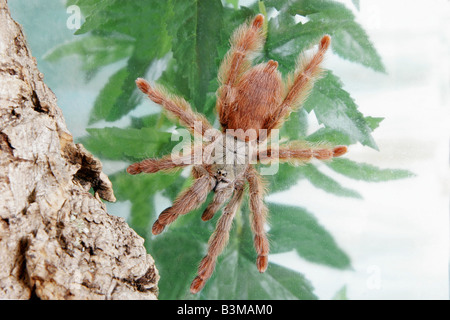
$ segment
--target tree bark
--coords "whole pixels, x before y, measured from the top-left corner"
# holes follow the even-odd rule
[[[53,92],[46,86],[28,47],[20,26],[11,18],[6,0],[0,0],[0,256],[0,299],[156,299],[159,276],[153,260],[144,247],[144,240],[135,233],[122,218],[109,215],[101,198],[108,201],[115,201],[111,182],[103,172],[101,163],[79,144],[74,144],[72,136],[67,128]]]

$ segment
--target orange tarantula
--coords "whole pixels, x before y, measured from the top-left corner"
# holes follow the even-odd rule
[[[264,191],[262,177],[252,164],[258,161],[262,162],[272,159],[276,156],[278,161],[305,162],[313,158],[324,160],[343,155],[348,149],[344,146],[315,145],[304,142],[294,142],[274,148],[252,148],[263,144],[280,127],[294,109],[301,105],[321,71],[320,66],[331,40],[328,35],[323,36],[319,43],[318,50],[310,58],[300,55],[296,71],[284,82],[277,68],[278,63],[272,60],[255,66],[251,65],[252,56],[262,48],[265,38],[263,27],[264,16],[260,14],[251,21],[240,26],[234,33],[231,39],[231,46],[220,67],[218,78],[220,86],[217,92],[216,108],[222,130],[214,129],[204,116],[193,111],[190,105],[184,99],[168,95],[163,88],[151,85],[143,79],[136,79],[137,87],[154,102],[162,106],[168,113],[176,118],[195,135],[201,134],[204,142],[187,155],[166,156],[160,159],[147,159],[129,166],[127,170],[129,174],[149,173],[183,167],[195,163],[192,170],[193,184],[179,195],[171,206],[161,213],[152,228],[152,233],[156,235],[179,216],[187,213],[200,206],[206,199],[209,192],[214,191],[214,197],[203,213],[202,220],[209,220],[225,204],[215,230],[209,241],[209,247],[206,255],[200,262],[197,275],[189,288],[193,294],[200,291],[212,274],[215,267],[216,259],[227,243],[233,219],[243,198],[246,183],[248,183],[249,203],[251,214],[251,226],[254,236],[254,245],[257,255],[256,264],[259,271],[264,272],[268,265],[269,244],[264,227],[268,210],[263,201]]]

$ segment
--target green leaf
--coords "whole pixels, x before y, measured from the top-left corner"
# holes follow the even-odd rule
[[[284,267],[273,264],[271,263],[269,268],[266,272],[270,275],[274,282],[278,283],[278,286],[272,285],[272,289],[268,293],[267,299],[273,299],[274,296],[278,297],[283,300],[293,299],[308,300],[313,300],[317,299],[312,285],[308,279],[304,275],[288,269]]]
[[[325,34],[331,35],[332,39],[332,47],[333,51],[343,58],[351,61],[356,62],[380,72],[385,72],[381,59],[365,31],[355,20],[353,13],[346,6],[339,2],[323,0],[319,1],[315,0],[295,0],[287,2],[279,0],[266,0],[264,4],[275,8],[280,11],[280,17],[274,19],[279,25],[281,19],[286,20],[287,15],[293,17],[297,14],[310,18],[305,24],[299,23],[294,24],[291,18],[290,23],[284,23],[278,32],[278,36],[272,37],[269,43],[269,50],[273,50],[283,45],[290,44],[289,48],[299,51],[305,49],[314,44]]]
[[[343,286],[333,297],[332,299],[335,300],[348,300],[347,293],[347,287],[345,286]]]
[[[268,31],[267,38],[264,49],[264,60],[272,59],[279,62],[279,69],[282,73],[286,74],[293,71],[295,68],[296,62],[298,57],[301,52],[309,47],[310,43],[305,41],[305,39],[299,38],[299,33],[303,24],[296,22],[294,17],[283,10],[275,17],[271,18],[268,22]],[[267,7],[267,2],[265,2]]]
[[[114,74],[102,90],[96,100],[89,119],[89,125],[101,120],[112,121],[118,120],[136,107],[143,96],[136,88],[135,81],[138,77],[143,77],[154,60],[161,57],[154,49],[152,50],[145,48],[148,46],[135,46],[132,56],[129,59],[126,66]]]
[[[263,275],[258,272],[255,265],[256,255],[253,247],[251,231],[248,220],[248,206],[245,205],[235,219],[234,225],[231,231],[229,243],[223,253],[219,258],[213,275],[199,295],[193,297],[188,294],[189,286],[195,275],[198,264],[205,253],[205,246],[217,222],[219,212],[212,221],[206,222],[201,221],[200,215],[206,204],[199,209],[179,218],[176,223],[160,236],[154,238],[150,243],[150,250],[156,261],[161,274],[160,289],[162,299],[196,298],[201,299],[274,299],[316,299],[310,282],[301,274],[270,263],[268,269]],[[346,269],[350,267],[350,262],[348,257],[337,245],[329,233],[316,221],[311,214],[301,208],[270,204],[271,222],[270,228],[271,252],[276,253],[290,251],[294,249],[307,260],[340,269]],[[186,246],[178,246],[181,242]],[[171,248],[169,253],[166,248]]]
[[[263,176],[263,179],[268,182],[270,192],[272,193],[286,190],[290,187],[298,183],[299,179],[303,177],[302,172],[300,171],[298,166],[293,166],[287,163],[279,163],[278,172],[274,175]]]
[[[208,202],[206,201],[201,207],[177,218],[163,233],[157,236],[152,236],[146,243],[148,250],[152,255],[154,259],[161,277],[159,284],[158,284],[160,292],[159,299],[163,300],[170,299],[184,299],[189,298],[189,286],[194,277],[199,263],[202,258],[208,240],[214,229],[215,224],[218,215],[208,222],[203,222],[200,217]],[[179,177],[169,185],[165,185],[163,193],[169,200],[173,202],[177,195],[184,190],[191,184],[192,180]],[[161,213],[157,211],[155,217]],[[207,199],[211,201],[211,196]]]
[[[342,186],[338,182],[319,171],[313,164],[308,164],[296,166],[293,166],[287,163],[280,163],[278,171],[275,175],[266,176],[262,177],[269,182],[270,186],[269,188],[270,192],[278,192],[286,190],[290,187],[298,183],[298,181],[302,178],[308,179],[312,185],[329,193],[339,196],[358,198],[363,198],[357,191]]]
[[[130,215],[127,222],[133,229],[137,233],[142,237],[146,237],[150,232],[153,221],[154,205],[153,197],[149,194],[147,194],[146,197],[140,197],[135,199],[132,203]]]
[[[343,187],[338,182],[326,175],[320,172],[314,165],[310,164],[306,164],[305,166],[298,167],[297,169],[301,171],[304,176],[316,187],[325,191],[328,193],[340,196],[350,197],[357,198],[361,199],[362,197],[357,191]]]
[[[179,178],[180,172],[175,172],[169,173],[161,172],[150,174],[131,175],[124,171],[121,171],[110,176],[111,181],[118,201],[131,201],[131,210],[129,220],[131,227],[142,237],[147,238],[151,229],[151,226],[155,218],[156,214],[154,210],[154,202],[153,198],[155,193],[162,190],[171,185]]]
[[[216,269],[213,275],[200,294],[200,299],[236,299],[261,300],[272,299],[276,297],[283,300],[300,299],[316,299],[311,284],[302,274],[271,263],[265,273],[259,273],[256,267],[256,253],[254,249],[251,231],[248,218],[249,212],[246,204],[241,212],[236,216],[234,225],[231,232],[229,243],[223,254],[219,257]],[[272,242],[278,241],[278,239],[272,238]]]
[[[230,235],[230,239],[223,253],[219,256],[214,273],[200,293],[194,296],[189,294],[189,287],[196,274],[198,264],[204,255],[207,242],[214,230],[221,212],[217,213],[211,221],[204,222],[199,218],[208,201],[200,208],[180,217],[162,234],[148,242],[149,249],[155,259],[161,278],[159,285],[160,291],[160,299],[275,299],[316,299],[310,282],[301,274],[270,263],[268,269],[264,274],[259,273],[256,267],[256,258],[248,216],[249,216],[248,206],[244,204],[241,211],[237,213]],[[179,187],[176,193],[184,189]],[[245,198],[244,203],[249,200]]]
[[[118,201],[131,200],[131,201],[146,199],[153,195],[157,192],[162,191],[176,182],[179,178],[181,171],[168,173],[166,172],[161,172],[150,174],[130,175],[125,171],[121,171],[110,176],[112,182],[115,189],[119,194]]]
[[[89,150],[100,157],[113,160],[120,160],[129,159],[135,161],[139,161],[152,156],[159,155],[161,151],[166,149],[171,140],[171,133],[159,132],[152,128],[145,128],[137,129],[129,128],[125,129],[114,127],[107,127],[100,129],[87,129],[90,136],[81,140],[85,147]]]
[[[308,128],[308,122],[307,113],[305,109],[301,109],[292,113],[287,120],[280,129],[280,136],[283,138],[287,138],[290,140],[297,140],[305,136]]]
[[[361,180],[371,182],[378,182],[401,179],[407,178],[415,176],[415,174],[407,170],[399,169],[382,169],[372,165],[364,163],[358,163],[348,159],[342,158],[337,158],[330,162],[326,164],[335,171],[348,177],[357,180]]]
[[[173,18],[168,25],[168,31],[172,38],[172,46],[173,58],[175,59],[177,68],[173,69],[169,68],[163,77],[160,82],[171,87],[175,86],[176,91],[180,92],[187,99],[193,102],[195,108],[200,111],[203,109],[211,80],[215,78],[217,73],[216,59],[218,55],[217,46],[222,25],[222,4],[220,0],[201,1],[193,0],[174,0],[174,14]],[[163,81],[169,79],[175,80],[176,77],[176,82]]]
[[[350,268],[350,260],[346,253],[338,246],[331,235],[318,222],[311,213],[301,208],[277,204],[270,204],[268,206],[272,216],[270,225],[271,253],[278,253],[287,252],[293,249],[302,257],[309,261],[340,269],[346,269]]]
[[[351,137],[347,134],[339,130],[327,128],[321,128],[316,131],[305,138],[305,140],[312,142],[329,142],[334,145],[349,145],[353,144],[357,142],[357,140]]]
[[[335,28],[336,24],[331,23],[328,30],[333,39],[332,50],[341,57],[350,61],[359,63],[376,71],[382,72],[386,72],[385,68],[380,57],[363,29],[358,24],[353,21],[344,21],[337,21],[341,28]],[[317,21],[316,23],[320,24],[322,17],[316,17]],[[331,16],[334,14],[330,12],[329,15]]]
[[[54,48],[46,54],[45,59],[51,62],[57,61],[65,57],[72,55],[78,55],[82,61],[83,70],[91,77],[102,67],[113,63],[122,59],[128,58],[131,54],[134,43],[133,39],[121,36],[87,36],[80,39],[65,43]]]
[[[142,77],[146,72],[152,61],[159,57],[154,51],[145,51],[140,46],[134,48],[133,53],[127,62],[127,65],[111,76],[108,82],[97,97],[90,115],[89,124],[95,123],[101,120],[111,121],[115,121],[127,114],[136,107],[143,96],[136,88],[135,81],[138,77]],[[146,52],[146,54],[140,53]]]
[[[305,136],[305,140],[312,142],[329,142],[334,145],[349,145],[357,143],[358,140],[354,137],[351,136],[351,135],[340,130],[333,129],[326,127],[317,130],[311,134],[306,137]],[[369,117],[363,117],[367,125],[372,131],[376,129],[379,125],[379,123],[385,118],[378,118],[367,116]]]
[[[117,118],[119,114],[123,114],[122,113],[115,103],[122,93],[122,87],[128,77],[128,71],[126,67],[123,67],[116,72],[111,76],[106,84],[102,89],[96,98],[93,109],[91,109],[90,115],[89,124],[91,124],[104,119],[108,120]]]
[[[85,21],[81,27],[76,33],[78,35],[90,32],[117,33],[128,35],[134,38],[138,35],[142,35],[149,31],[136,28],[136,25],[154,23],[154,20],[159,20],[166,14],[161,10],[168,7],[164,2],[155,0],[143,1],[131,1],[113,0],[103,1],[79,0],[72,3],[79,6],[85,16]]]
[[[244,257],[238,251],[228,250],[221,260],[216,270],[216,274],[209,280],[212,282],[207,284],[201,293],[201,298],[207,299],[244,300],[268,300],[276,298],[282,300],[315,300],[317,298],[313,292],[313,288],[310,282],[301,274],[278,265],[270,263],[268,269],[262,274],[256,269],[255,260]]]
[[[202,253],[205,246],[205,240],[199,241],[197,232],[203,231],[198,227],[192,226],[192,229],[186,228],[178,228],[174,230],[170,227],[163,234],[151,238],[151,241],[146,241],[148,248],[154,259],[161,278],[158,284],[159,290],[159,299],[162,300],[190,299],[189,288],[191,282],[195,276],[196,269],[202,257]],[[203,222],[197,214],[199,227]],[[188,214],[191,215],[196,215],[195,211]],[[207,242],[207,236],[205,233],[204,237]],[[179,219],[185,218],[181,216]]]
[[[79,0],[69,2],[80,7],[86,18],[84,23],[75,34],[91,33],[93,37],[107,37],[111,43],[106,49],[114,59],[124,54],[121,44],[124,38],[133,40],[133,46],[127,48],[128,56],[127,66],[119,70],[112,76],[96,101],[89,120],[89,125],[100,120],[113,121],[118,120],[136,107],[142,96],[136,94],[135,78],[143,77],[154,60],[161,58],[170,51],[171,40],[167,31],[167,23],[173,17],[172,2],[152,0],[146,1],[123,1],[119,0],[103,1]]]
[[[319,122],[324,124],[326,128],[333,129],[342,132],[351,139],[357,141],[376,150],[379,150],[371,134],[372,131],[362,113],[358,111],[357,106],[349,93],[342,88],[342,84],[340,80],[337,76],[333,75],[331,71],[327,71],[322,79],[317,81],[311,94],[304,104],[304,108],[309,112],[313,109]]]
[[[367,124],[373,132],[377,127],[378,129],[379,125],[384,119],[383,117],[376,117],[366,116],[365,119]]]

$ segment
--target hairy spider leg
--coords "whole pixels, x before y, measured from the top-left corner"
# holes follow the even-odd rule
[[[179,215],[183,215],[193,210],[201,205],[205,201],[208,194],[213,188],[215,184],[214,180],[215,179],[208,175],[204,175],[194,180],[194,181],[191,187],[190,187],[184,191],[177,197],[172,206],[164,210],[152,226],[152,233],[155,235],[160,234],[166,226],[170,224],[177,219]]]
[[[234,193],[230,200],[223,210],[222,216],[220,218],[217,223],[216,229],[212,236],[210,237],[208,250],[206,256],[201,261],[198,269],[198,273],[192,282],[190,289],[191,293],[196,293],[200,291],[211,276],[214,270],[217,258],[222,251],[228,241],[231,228],[234,217],[243,199],[244,188],[243,181],[236,181]]]
[[[280,146],[274,152],[270,147],[266,150],[261,150],[258,154],[258,161],[263,163],[270,161],[277,160],[281,162],[288,162],[292,164],[299,164],[308,162],[314,158],[321,160],[328,160],[332,158],[341,156],[347,152],[347,146],[330,146],[318,144],[316,145],[309,145],[304,142],[298,141],[294,141],[285,146]]]
[[[288,77],[287,85],[288,91],[282,103],[277,107],[272,115],[267,120],[265,127],[268,131],[280,127],[284,121],[288,118],[291,112],[297,107],[301,106],[311,90],[315,81],[319,78],[322,71],[320,65],[331,42],[331,39],[329,35],[324,35],[320,41],[318,51],[310,58],[305,57],[304,54],[300,54],[297,62],[297,66],[295,71],[293,77]]]
[[[265,192],[264,189],[264,183],[261,177],[253,167],[249,167],[246,173],[246,178],[249,184],[249,196],[251,228],[254,235],[254,246],[257,253],[257,259],[256,263],[258,271],[262,273],[267,269],[268,264],[269,244],[264,226],[267,220],[268,210],[263,200]]]
[[[154,102],[160,105],[174,117],[179,120],[182,125],[189,129],[192,134],[196,132],[203,137],[207,136],[205,134],[207,130],[213,130],[212,126],[204,116],[198,113],[193,111],[189,103],[185,99],[168,94],[162,86],[155,86],[154,88],[145,80],[139,77],[136,81],[137,87],[144,93]]]
[[[192,153],[186,156],[182,156],[176,157],[169,155],[159,159],[153,158],[143,160],[143,161],[132,164],[127,168],[127,172],[133,175],[141,173],[155,173],[162,170],[166,171],[168,170],[182,168],[194,163],[195,160],[194,155],[194,151]]]
[[[217,99],[216,108],[222,128],[227,128],[227,124],[229,115],[232,110],[230,110],[230,103],[235,99],[235,95],[233,88],[241,75],[251,66],[252,55],[261,50],[265,39],[265,34],[262,27],[264,19],[263,15],[259,13],[250,24],[242,24],[233,34],[230,41],[231,46],[224,59],[219,69],[218,78],[220,86],[217,92]]]
[[[214,196],[212,200],[204,211],[201,218],[203,221],[207,221],[211,219],[214,215],[220,208],[225,202],[227,200],[232,196],[234,188],[233,184],[229,184],[228,186],[215,191]]]

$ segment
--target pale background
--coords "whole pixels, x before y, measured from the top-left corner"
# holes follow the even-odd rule
[[[386,117],[373,135],[379,147],[379,152],[366,147],[351,147],[348,155],[350,159],[370,163],[383,168],[405,168],[417,174],[414,178],[382,183],[367,183],[348,180],[346,185],[355,189],[363,195],[363,201],[326,195],[327,202],[321,201],[322,193],[305,181],[285,193],[271,196],[269,200],[295,204],[301,199],[302,205],[314,212],[320,223],[332,233],[338,243],[351,257],[353,270],[343,272],[309,263],[293,254],[277,257],[282,263],[307,275],[312,282],[319,297],[323,299],[330,299],[342,286],[346,286],[348,297],[352,299],[448,299],[449,293],[449,116],[450,1],[396,1],[362,0],[360,4],[360,11],[355,11],[358,20],[366,30],[381,56],[387,70],[387,75],[377,73],[333,56],[328,57],[326,66],[339,76],[363,113],[367,115]],[[334,173],[323,166],[324,172]]]
[[[352,95],[363,114],[385,119],[373,135],[381,151],[359,146],[352,146],[347,157],[355,161],[366,162],[384,168],[408,169],[417,175],[413,178],[383,183],[368,183],[337,177],[340,183],[361,193],[364,199],[360,200],[332,196],[312,187],[306,180],[284,193],[271,195],[267,200],[302,206],[314,213],[320,223],[332,234],[339,245],[351,257],[353,270],[341,271],[305,261],[294,253],[270,256],[271,260],[303,273],[312,283],[319,298],[330,299],[344,286],[349,299],[449,299],[449,87],[450,2],[446,0],[393,0],[361,0],[359,11],[354,10],[357,20],[366,30],[382,58],[388,74],[381,74],[329,54],[324,65],[341,78],[347,91]],[[37,57],[39,69],[45,74],[45,80],[58,97],[58,103],[64,113],[69,129],[76,138],[85,135],[89,111],[98,93],[108,78],[124,61],[105,69],[89,83],[84,83],[80,65],[72,56],[55,64],[42,59],[48,50],[61,43],[74,39],[73,32],[66,27],[67,14],[63,0],[8,0],[14,18],[24,26],[33,54]],[[125,216],[128,211],[128,203],[109,205],[109,212]],[[104,168],[108,175],[127,163],[106,163]],[[324,165],[319,168],[330,175],[335,174]],[[107,125],[127,125],[126,119]],[[344,1],[350,9],[354,7],[351,1]],[[152,112],[138,109],[134,112]],[[244,4],[252,1],[239,1]]]

